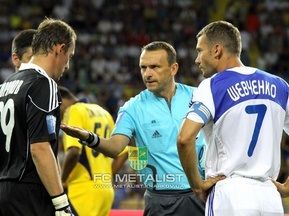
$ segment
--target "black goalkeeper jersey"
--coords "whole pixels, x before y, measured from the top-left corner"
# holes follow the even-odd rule
[[[53,151],[56,157],[58,148],[58,136],[61,118],[60,113],[60,107],[61,99],[57,89],[57,85],[55,81],[50,78],[41,68],[31,64],[25,64],[20,71],[11,75],[5,81],[0,87],[0,176],[0,181],[7,180],[42,184],[31,157],[30,146],[37,142],[50,142]]]

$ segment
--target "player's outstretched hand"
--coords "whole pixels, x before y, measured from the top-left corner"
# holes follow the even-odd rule
[[[283,197],[284,198],[289,196],[289,176],[284,184],[283,182],[283,184],[278,182],[274,180],[271,181],[276,185],[277,189],[281,195],[281,197]]]
[[[86,140],[89,136],[89,135],[88,131],[85,130],[81,128],[77,127],[70,126],[66,124],[62,123],[61,123],[60,127],[67,135],[77,138],[81,140]]]

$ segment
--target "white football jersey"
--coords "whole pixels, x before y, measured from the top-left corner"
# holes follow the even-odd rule
[[[210,118],[209,122],[205,124],[203,128],[204,134],[208,147],[206,161],[206,178],[220,175],[224,175],[228,177],[239,176],[263,180],[270,178],[276,179],[278,175],[280,167],[280,145],[283,128],[288,135],[289,129],[289,106],[288,102],[289,90],[288,84],[284,80],[279,77],[251,67],[235,67],[216,74],[212,78],[205,79],[194,93],[191,103],[192,104],[186,118],[198,121],[200,118],[200,108],[198,112],[194,112],[194,106],[197,102],[207,108],[201,114]]]

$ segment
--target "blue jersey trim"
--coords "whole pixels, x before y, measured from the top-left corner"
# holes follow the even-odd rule
[[[265,99],[273,101],[281,106],[285,111],[288,97],[288,87],[284,80],[283,83],[280,78],[260,70],[256,70],[256,72],[252,74],[243,74],[235,72],[229,71],[225,71],[216,75],[211,81],[211,92],[213,92],[214,106],[216,107],[214,121],[215,122],[228,110],[234,106],[245,101],[251,100],[261,99]]]

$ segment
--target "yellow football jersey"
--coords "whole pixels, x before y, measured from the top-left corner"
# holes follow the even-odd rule
[[[72,206],[80,216],[83,215],[87,216],[91,215],[108,215],[110,209],[112,205],[114,196],[114,191],[112,185],[112,166],[111,168],[112,159],[87,147],[82,146],[78,141],[78,139],[72,137],[64,134],[63,139],[64,150],[65,152],[71,147],[78,147],[80,150],[80,154],[79,161],[70,174],[67,182],[68,188],[68,196]],[[114,126],[114,121],[111,115],[104,109],[100,106],[96,104],[80,103],[76,103],[68,108],[65,112],[63,118],[63,122],[69,125],[79,127],[95,133],[100,137],[109,138]]]

